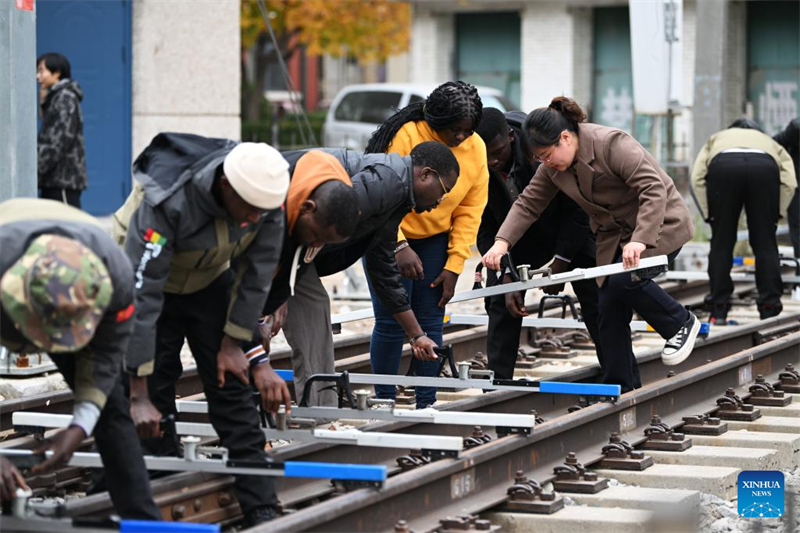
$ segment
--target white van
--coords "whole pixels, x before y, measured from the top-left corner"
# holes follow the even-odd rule
[[[438,85],[434,84],[414,84],[408,83],[398,84],[377,83],[350,85],[342,89],[334,99],[328,111],[323,129],[323,145],[327,147],[341,147],[361,150],[365,148],[370,137],[377,127],[397,111],[409,104],[425,99]],[[484,107],[495,107],[505,112],[516,108],[499,89],[481,86],[476,86]]]

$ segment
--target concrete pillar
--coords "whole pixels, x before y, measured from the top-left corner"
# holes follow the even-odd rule
[[[573,97],[589,115],[594,104],[592,100],[593,92],[593,79],[594,61],[593,8],[585,7],[573,7],[571,11],[574,24],[573,31]]]
[[[697,31],[695,37],[695,60],[693,124],[693,148],[690,159],[693,160],[702,145],[709,136],[724,128],[725,87],[726,65],[727,28],[729,16],[729,0],[704,0],[696,3],[695,25],[702,31]]]
[[[241,134],[240,103],[241,71],[240,18],[240,0],[218,0],[214,2],[165,2],[161,0],[133,0],[133,44],[132,48],[133,76],[133,129],[132,138],[134,159],[143,150],[154,136],[163,131],[189,132],[204,135],[238,139]]]
[[[552,98],[559,95],[574,97],[575,85],[574,59],[575,55],[575,21],[566,3],[538,3],[527,5],[521,12],[521,104],[524,110],[530,110],[548,105]]]
[[[18,4],[25,6],[25,2],[1,1],[0,6],[0,125],[0,180],[0,201],[22,196],[36,197],[37,193],[37,106],[38,96],[36,80],[36,46],[35,11],[18,9]]]
[[[435,13],[418,4],[413,4],[412,14],[411,40],[410,45],[409,78],[411,83],[428,83],[439,84],[454,79],[455,29],[454,15],[450,13]]]

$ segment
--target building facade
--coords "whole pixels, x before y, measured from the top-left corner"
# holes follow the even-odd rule
[[[556,95],[572,96],[586,108],[592,121],[629,130],[655,153],[663,147],[650,145],[655,137],[664,143],[668,135],[653,130],[660,125],[666,131],[666,118],[636,115],[634,111],[629,7],[627,1],[587,0],[554,1],[418,0],[413,2],[411,48],[406,71],[410,82],[440,82],[454,78],[499,88],[525,111],[546,105]],[[706,138],[744,114],[758,120],[769,134],[775,133],[799,114],[800,96],[800,2],[790,1],[683,0],[682,5],[682,66],[682,92],[670,134],[674,148],[669,154],[664,146],[662,160],[690,162]]]

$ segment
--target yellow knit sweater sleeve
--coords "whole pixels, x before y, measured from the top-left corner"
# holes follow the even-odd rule
[[[415,142],[410,133],[410,128],[405,127],[409,125],[407,124],[396,133],[388,149],[388,153],[396,153],[402,156],[408,156],[413,148],[419,141]],[[398,225],[398,234],[397,243],[407,239]]]
[[[444,268],[459,275],[463,270],[465,261],[471,255],[470,246],[476,243],[478,230],[480,226],[482,215],[488,199],[488,186],[489,176],[484,142],[474,142],[474,149],[472,154],[476,175],[471,176],[472,184],[468,192],[452,213],[452,227],[450,233],[448,247],[448,259]],[[466,178],[462,170],[462,178]]]

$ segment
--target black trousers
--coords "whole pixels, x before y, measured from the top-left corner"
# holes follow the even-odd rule
[[[77,190],[49,187],[40,188],[40,198],[53,200],[61,202],[77,208],[81,210],[81,197],[82,191]]]
[[[128,399],[120,377],[109,395],[93,433],[96,445],[103,463],[107,488],[117,514],[126,519],[162,520],[160,510],[153,501],[148,474],[142,457],[143,453],[130,413]],[[75,380],[75,358],[70,354],[49,354],[70,387],[74,390]]]
[[[781,298],[782,284],[776,234],[779,212],[779,169],[773,158],[765,154],[729,153],[716,156],[711,162],[706,179],[708,200],[712,231],[708,268],[712,314],[717,318],[726,318],[733,289],[730,273],[739,219],[743,206],[747,217],[749,240],[756,259],[756,283],[759,295],[757,302],[762,319],[779,314],[782,309]]]
[[[634,310],[658,333],[665,339],[671,339],[689,319],[689,312],[649,277],[643,277],[635,282],[628,272],[607,277],[599,292],[599,327],[601,343],[605,354],[603,383],[620,384],[623,393],[641,387],[641,381],[632,346],[630,325]],[[667,255],[670,262],[675,259],[680,249]],[[619,251],[615,262],[621,262],[621,251]]]
[[[794,251],[794,257],[800,258],[800,190],[795,192],[789,206],[787,215],[788,219],[788,225],[790,234],[790,238]]]
[[[489,318],[487,349],[487,354],[490,370],[494,371],[497,378],[512,380],[516,363],[522,326],[522,317],[514,317],[507,311],[504,294],[485,299],[485,308]],[[604,364],[598,329],[598,287],[593,279],[573,283],[573,288],[580,303],[582,317],[596,346],[599,360],[602,368]],[[589,268],[595,266],[595,259],[584,254],[577,254],[570,264],[574,268]],[[498,279],[495,271],[489,270],[487,276],[487,286],[497,285]],[[519,264],[523,264],[529,260],[519,256],[522,251],[514,250],[518,253],[513,258]],[[532,268],[539,268],[541,264],[536,265],[531,262]]]
[[[175,385],[182,372],[180,353],[184,337],[187,339],[196,363],[208,403],[210,421],[220,438],[221,444],[228,449],[231,459],[264,460],[266,440],[260,426],[258,411],[253,400],[252,387],[244,384],[230,374],[226,374],[225,387],[219,388],[217,380],[217,356],[224,333],[232,277],[227,273],[222,275],[206,288],[188,295],[165,294],[164,304],[157,324],[155,370],[148,380],[151,400],[163,415],[176,414],[175,397]],[[278,505],[273,479],[263,476],[243,476],[235,476],[235,492],[244,514],[260,507]],[[170,451],[170,444],[165,438],[160,444],[160,452]]]

